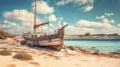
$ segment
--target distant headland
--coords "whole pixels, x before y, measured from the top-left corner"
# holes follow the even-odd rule
[[[120,35],[118,33],[108,34],[96,34],[86,33],[81,35],[77,34],[76,35],[70,34],[65,34],[65,38],[120,38]]]

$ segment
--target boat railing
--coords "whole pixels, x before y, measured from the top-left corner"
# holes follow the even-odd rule
[[[57,33],[57,31],[55,32],[44,33],[47,35],[49,35]]]

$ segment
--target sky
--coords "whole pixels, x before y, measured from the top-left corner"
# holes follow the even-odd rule
[[[37,23],[39,23],[49,21],[51,26],[56,29],[59,27],[60,27],[60,21],[61,19],[63,23],[68,25],[65,29],[65,34],[83,34],[87,33],[96,34],[109,34],[116,33],[120,34],[120,0],[37,0]],[[24,32],[29,32],[27,31],[33,32],[34,14],[34,0],[0,0],[0,29],[10,33],[13,34],[21,34]],[[48,30],[44,29],[44,32]],[[37,30],[40,31],[40,29]],[[47,28],[46,26],[45,28]]]

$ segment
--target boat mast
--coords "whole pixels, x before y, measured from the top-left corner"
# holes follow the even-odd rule
[[[34,27],[36,24],[36,12],[37,6],[36,8],[37,4],[37,0],[35,0],[34,9]],[[34,34],[36,32],[36,28],[34,28]]]

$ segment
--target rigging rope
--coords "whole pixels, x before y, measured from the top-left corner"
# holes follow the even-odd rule
[[[57,13],[60,20],[60,13],[58,9],[56,1],[54,0],[56,11],[57,9]]]
[[[63,26],[62,19],[59,17],[61,17],[60,12],[57,6],[57,2],[54,0],[56,11],[57,9],[57,13],[59,18],[58,22],[58,26],[59,28],[59,24],[60,22],[61,26]]]
[[[60,13],[58,9],[56,1],[54,0],[55,6],[58,16],[58,17],[60,21]],[[38,6],[35,7],[39,10],[40,9],[44,10],[46,8],[41,7],[41,5],[38,9]],[[48,28],[50,28],[56,32],[56,31],[52,26],[48,25]],[[43,19],[44,21],[47,17],[48,20],[48,15],[46,14],[45,18]],[[38,3],[38,1],[41,2],[45,0],[38,0],[37,0]],[[41,26],[41,32],[43,32],[43,28]],[[33,3],[35,2],[32,0],[32,4]],[[50,2],[51,1],[47,0],[46,1]],[[62,22],[61,20],[60,22]],[[33,6],[34,6],[34,5],[33,4]],[[36,9],[36,11],[37,11],[37,10]]]

